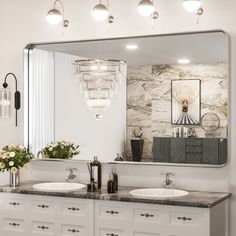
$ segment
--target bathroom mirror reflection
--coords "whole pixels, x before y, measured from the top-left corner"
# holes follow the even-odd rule
[[[219,31],[190,33],[111,39],[29,45],[25,51],[27,65],[25,85],[28,90],[26,101],[27,108],[26,115],[27,125],[25,135],[26,144],[36,153],[42,149],[47,143],[59,140],[67,140],[79,145],[80,154],[75,157],[79,160],[91,160],[96,154],[101,161],[108,162],[114,161],[118,152],[124,162],[129,161],[150,163],[221,166],[227,162],[228,114],[228,97],[229,69],[228,36],[223,32]]]

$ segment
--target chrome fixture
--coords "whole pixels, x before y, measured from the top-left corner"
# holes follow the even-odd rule
[[[54,1],[54,5],[53,9],[50,10],[47,14],[47,19],[48,23],[53,24],[51,25],[56,25],[61,23],[61,22],[63,23],[63,27],[67,27],[69,26],[69,22],[66,18],[65,20],[64,11],[64,6],[61,0],[56,0]],[[57,4],[61,4],[60,5],[62,9],[62,13],[58,10],[57,5]]]
[[[165,179],[163,183],[163,188],[167,188],[168,187],[172,184],[172,179],[171,181],[170,176],[175,176],[175,174],[170,172],[166,172],[168,173],[161,173],[161,175],[165,175]]]
[[[154,13],[155,9],[154,4],[152,0],[141,0],[138,4],[137,9],[140,15],[141,14],[143,16],[150,16]]]
[[[43,158],[44,154],[43,155],[43,151],[38,151],[37,156],[36,155],[37,159],[39,159]]]
[[[184,0],[183,2],[183,6],[186,11],[191,13],[195,13],[195,14],[200,16],[201,15],[203,14],[203,8],[201,8],[201,0]]]
[[[76,168],[68,168],[65,170],[69,171],[69,174],[66,180],[68,182],[72,181],[73,180],[77,177],[74,173],[74,171],[78,171],[78,169]]]
[[[77,60],[73,62],[75,69],[75,73],[79,80],[81,93],[83,93],[88,107],[97,112],[96,117],[98,119],[102,118],[102,112],[108,108],[111,104],[113,98],[118,91],[119,80],[120,81],[123,74],[123,68],[126,62],[117,60],[107,60],[89,59],[87,60]]]
[[[10,76],[12,76],[15,80],[15,86],[14,101],[14,105],[16,117],[15,120],[15,124],[17,127],[17,119],[18,121],[17,115],[17,111],[20,109],[21,105],[21,95],[17,87],[17,79],[14,73],[8,73],[5,77],[3,85],[2,84],[3,88],[0,91],[0,117],[3,119],[9,119],[11,115],[11,93],[9,89],[8,88],[7,78]]]

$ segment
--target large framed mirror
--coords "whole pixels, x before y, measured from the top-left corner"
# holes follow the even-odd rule
[[[25,48],[25,87],[27,92],[25,98],[25,141],[27,145],[35,153],[41,150],[47,143],[59,140],[68,140],[80,145],[80,153],[75,160],[91,160],[95,154],[104,162],[143,163],[148,164],[206,166],[218,167],[223,166],[228,162],[229,93],[228,87],[230,82],[229,63],[229,36],[223,31],[200,32],[160,35],[80,41],[30,44]]]

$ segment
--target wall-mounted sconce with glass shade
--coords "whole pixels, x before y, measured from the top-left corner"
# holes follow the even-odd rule
[[[63,23],[63,27],[67,27],[69,26],[69,22],[66,18],[65,20],[64,13],[64,6],[62,2],[63,1],[57,0],[55,0],[53,9],[50,10],[47,14],[47,19],[48,23],[52,24],[53,25],[57,25],[61,23],[61,22]],[[57,4],[61,4],[60,5],[62,9],[62,13],[58,10],[57,5]]]
[[[88,107],[92,110],[96,111],[96,117],[98,117],[98,114],[102,114],[106,110],[109,108],[115,95],[118,91],[118,85],[122,75],[123,71],[123,67],[126,63],[124,61],[114,60],[105,60],[90,59],[86,60],[75,60],[73,63],[75,70],[76,75],[79,78],[80,84],[81,93],[83,93]]]
[[[9,119],[11,115],[11,93],[8,87],[8,85],[7,80],[9,76],[12,76],[15,80],[15,86],[14,101],[14,105],[16,117],[15,124],[17,127],[17,111],[20,109],[21,105],[21,96],[19,90],[18,92],[17,83],[17,79],[14,73],[8,73],[5,77],[5,79],[3,85],[2,84],[3,88],[0,91],[0,117],[3,119]]]

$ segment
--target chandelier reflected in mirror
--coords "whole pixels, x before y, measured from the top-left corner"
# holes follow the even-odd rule
[[[124,75],[124,71],[126,67],[126,62],[118,60],[107,60],[89,59],[75,60],[73,63],[75,71],[76,76],[79,80],[81,93],[84,94],[85,99],[88,107],[96,112],[96,118],[101,118],[103,112],[107,110],[110,106],[114,97],[118,91],[119,83]]]

